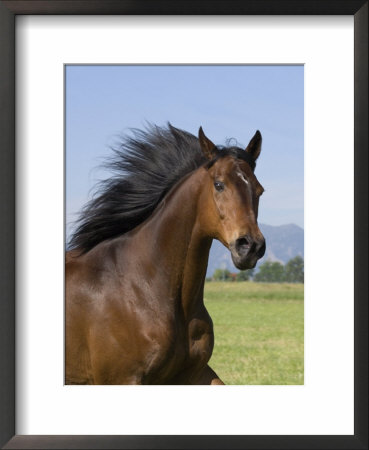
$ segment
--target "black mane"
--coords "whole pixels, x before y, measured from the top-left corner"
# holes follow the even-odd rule
[[[95,197],[82,209],[77,228],[70,239],[69,248],[77,248],[84,254],[101,242],[123,234],[134,228],[147,219],[167,192],[182,178],[208,161],[201,150],[198,138],[169,124],[167,128],[161,128],[157,126],[149,126],[146,131],[132,130],[133,136],[125,139],[119,149],[114,150],[114,157],[106,166],[114,172],[112,177],[100,183]],[[227,154],[244,159],[245,151],[237,147],[218,148],[214,159]]]

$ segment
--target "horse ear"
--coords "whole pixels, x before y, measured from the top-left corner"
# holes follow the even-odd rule
[[[199,140],[200,146],[204,154],[208,159],[212,159],[213,155],[213,153],[216,147],[213,142],[208,139],[204,133],[202,127],[200,126],[198,134],[198,138]]]
[[[259,130],[257,130],[255,134],[249,143],[245,150],[247,152],[251,155],[254,161],[259,157],[261,150],[262,138],[261,134]]]

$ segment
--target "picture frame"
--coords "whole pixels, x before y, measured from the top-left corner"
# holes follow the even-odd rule
[[[316,2],[306,0],[294,1],[290,0],[278,1],[273,0],[214,2],[179,1],[174,3],[161,0],[151,3],[141,0],[134,3],[124,0],[48,1],[31,1],[1,1],[0,6],[0,50],[1,54],[0,79],[1,98],[0,121],[0,178],[1,182],[0,197],[0,247],[1,251],[0,268],[0,328],[1,332],[0,387],[0,444],[6,448],[141,448],[232,449],[251,448],[266,449],[311,448],[334,449],[363,449],[368,447],[368,277],[368,127],[368,2],[363,0],[323,0]],[[355,109],[354,151],[355,165],[355,275],[355,351],[355,432],[353,436],[252,436],[248,435],[226,436],[73,436],[15,436],[15,379],[16,375],[15,358],[15,301],[16,285],[15,262],[15,168],[16,164],[15,139],[15,16],[21,14],[82,14],[167,15],[171,14],[208,15],[306,15],[354,15],[355,63]]]

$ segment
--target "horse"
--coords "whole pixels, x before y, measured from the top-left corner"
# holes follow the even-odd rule
[[[197,137],[168,123],[165,127],[150,125],[144,130],[132,130],[133,136],[127,137],[107,164],[112,170],[112,176],[99,184],[97,193],[82,210],[66,254],[65,281],[65,384],[130,385],[220,385],[224,384],[208,363],[214,347],[213,323],[204,304],[203,295],[209,252],[213,239],[217,239],[229,249],[235,266],[241,270],[253,268],[265,252],[265,240],[257,224],[259,198],[264,190],[254,174],[257,159],[261,150],[262,135],[257,130],[246,148],[235,145],[217,146],[207,137],[200,126]]]

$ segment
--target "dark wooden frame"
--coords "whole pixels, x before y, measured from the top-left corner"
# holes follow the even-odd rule
[[[0,297],[0,445],[8,449],[83,449],[222,449],[368,449],[368,0],[157,0],[80,0],[0,1]],[[355,61],[355,131],[355,156],[355,309],[355,418],[354,435],[344,436],[131,436],[15,436],[15,429],[15,244],[15,39],[15,17],[19,14],[165,14],[206,14],[215,15],[244,14],[277,15],[326,14],[339,15],[346,14],[354,16]]]

